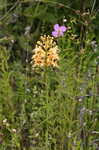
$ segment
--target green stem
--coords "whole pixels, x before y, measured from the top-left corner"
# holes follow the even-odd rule
[[[48,113],[49,115],[48,106],[49,101],[48,98],[48,72],[47,74],[48,70],[47,66],[45,66],[44,78],[45,82],[45,88],[46,94],[45,92],[46,96],[46,129],[45,136],[46,140],[45,138],[45,144],[46,150],[48,150],[49,145],[48,144]]]

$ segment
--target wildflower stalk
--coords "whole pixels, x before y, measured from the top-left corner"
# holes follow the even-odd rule
[[[48,102],[49,104],[48,95],[48,68],[46,64],[44,67],[44,74],[45,86],[45,90],[46,94],[45,92],[46,102],[46,121],[47,119],[46,124],[46,129],[45,136],[46,140],[45,138],[45,144],[46,150],[48,149]],[[45,59],[45,65],[47,61],[47,50],[45,50],[46,53],[45,56],[46,54]]]
[[[48,149],[48,116],[49,116],[48,103],[49,103],[49,98],[48,98],[48,80],[47,80],[47,72],[46,72],[46,119],[47,119],[47,123],[46,123],[46,150]],[[47,71],[47,70],[46,70]]]
[[[59,50],[57,45],[55,41],[54,42],[54,38],[48,35],[48,36],[45,35],[40,37],[40,41],[37,41],[37,44],[34,50],[34,55],[32,57],[32,61],[33,65],[32,66],[34,70],[37,67],[42,68],[44,72],[43,73],[45,74],[43,74],[45,86],[45,108],[46,120],[45,118],[46,122],[46,130],[44,134],[45,134],[45,144],[46,150],[50,149],[49,148],[49,129],[48,125],[49,121],[49,67],[58,67],[58,59],[59,61],[58,50]]]

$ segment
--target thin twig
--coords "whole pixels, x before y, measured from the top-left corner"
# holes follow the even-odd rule
[[[62,6],[71,10],[77,14],[76,12],[78,11],[62,3],[58,2],[51,1],[47,0],[46,1],[42,0],[42,2],[47,3],[51,3],[55,5]]]
[[[94,0],[91,11],[91,15],[93,11],[96,3],[96,0]]]

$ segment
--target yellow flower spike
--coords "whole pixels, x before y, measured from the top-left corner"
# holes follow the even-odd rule
[[[57,47],[55,40],[54,42],[54,38],[48,35],[49,36],[43,35],[45,36],[41,36],[39,41],[37,41],[37,44],[34,50],[33,49],[34,55],[32,57],[32,63],[33,67],[32,65],[33,68],[38,66],[39,67],[50,66],[54,67],[58,67],[58,63],[59,59],[58,50],[59,52],[58,45]]]

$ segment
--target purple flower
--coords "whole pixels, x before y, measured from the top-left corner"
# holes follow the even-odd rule
[[[57,37],[63,36],[65,31],[68,29],[64,26],[59,26],[59,24],[55,24],[54,27],[54,31],[52,32],[52,36]]]

